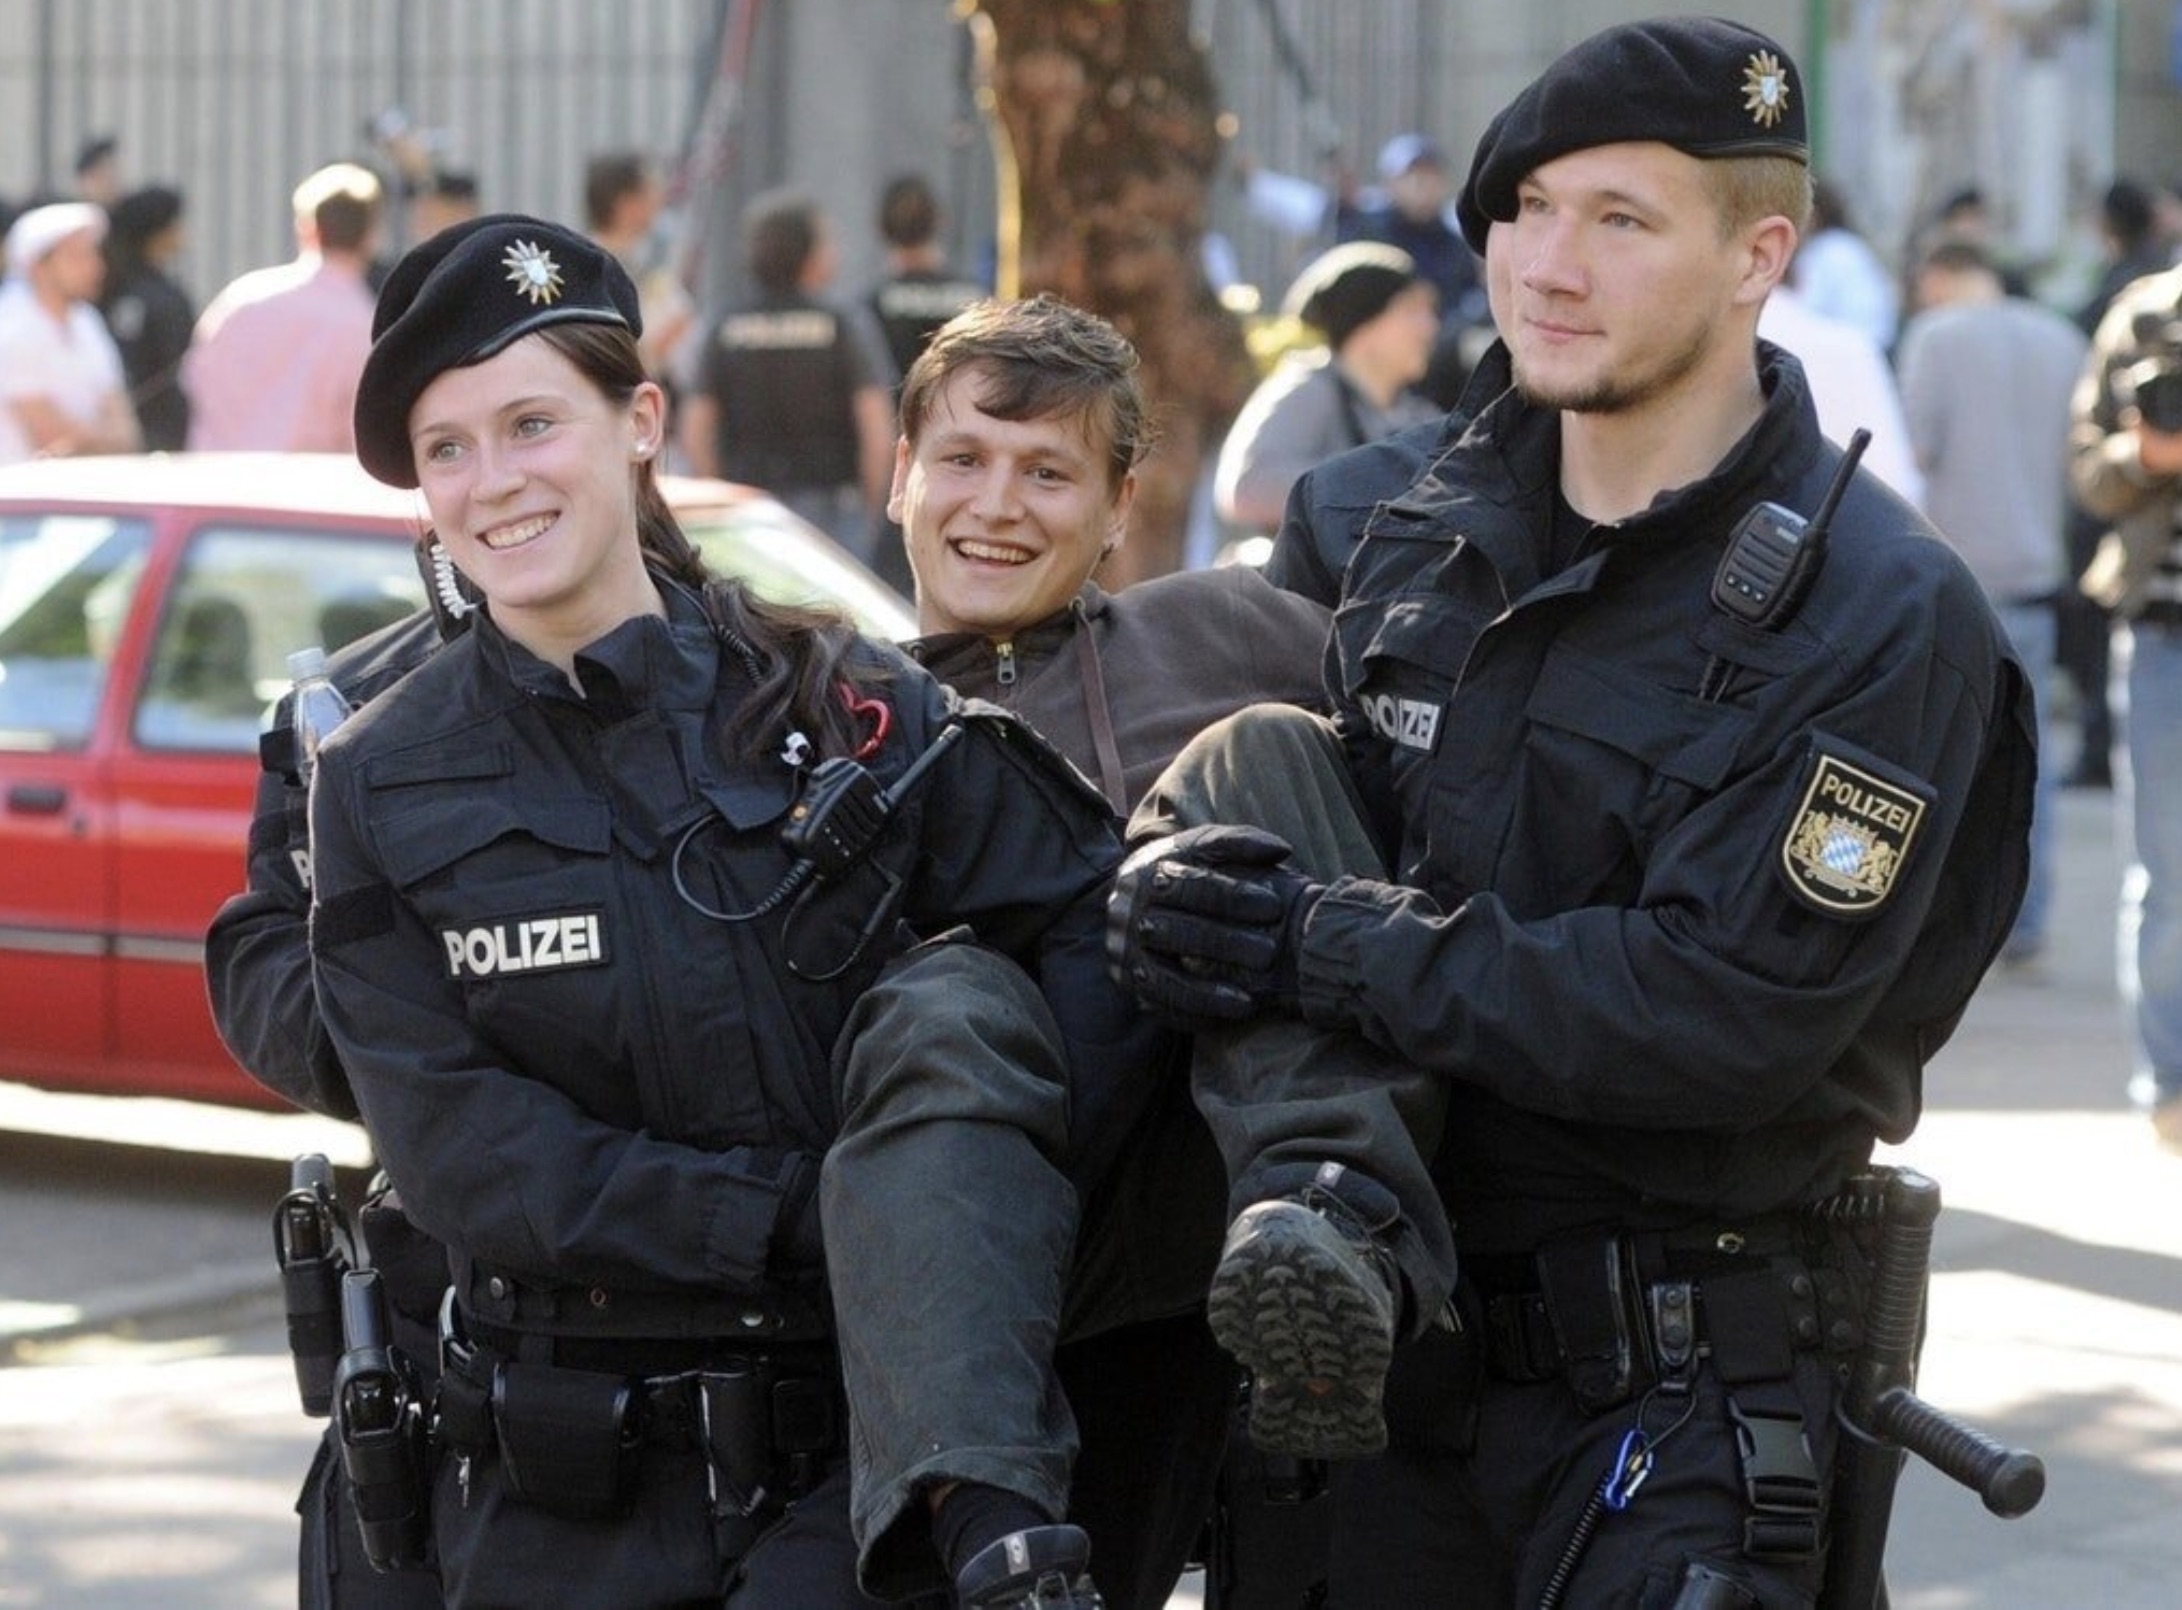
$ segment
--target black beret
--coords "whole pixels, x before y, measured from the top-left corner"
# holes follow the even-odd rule
[[[377,299],[372,344],[359,384],[353,413],[358,459],[373,477],[399,488],[418,486],[408,427],[410,413],[420,393],[444,371],[488,360],[521,337],[551,325],[574,322],[606,323],[641,334],[637,291],[618,259],[595,243],[562,225],[518,214],[490,214],[452,226],[416,246],[397,262]]]
[[[1354,331],[1383,312],[1398,294],[1419,280],[1416,265],[1408,253],[1386,244],[1354,241],[1325,251],[1301,272],[1285,296],[1282,311],[1321,331],[1337,351]]]
[[[1602,145],[1641,141],[1661,142],[1699,158],[1774,155],[1809,161],[1804,85],[1796,68],[1776,41],[1741,24],[1719,18],[1667,18],[1611,27],[1573,46],[1494,118],[1481,138],[1456,209],[1463,235],[1474,250],[1483,253],[1490,223],[1515,217],[1517,187],[1536,168],[1560,156]]]

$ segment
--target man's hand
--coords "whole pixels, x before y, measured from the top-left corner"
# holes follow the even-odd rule
[[[2155,478],[2170,477],[2182,472],[2182,433],[2161,431],[2144,422],[2140,417],[2132,421],[2132,428],[2136,437],[2140,465],[2145,475]]]
[[[1124,862],[1109,900],[1107,934],[1109,966],[1117,981],[1157,1016],[1188,1029],[1208,1021],[1243,1019],[1265,1009],[1297,1012],[1297,955],[1304,920],[1325,889],[1287,864],[1292,847],[1275,835],[1247,827],[1214,825],[1195,828],[1142,845]]]

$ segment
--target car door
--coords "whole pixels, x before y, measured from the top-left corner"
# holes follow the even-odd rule
[[[109,1048],[114,984],[110,962],[115,880],[111,787],[117,685],[129,676],[130,626],[153,557],[153,528],[147,519],[111,515],[11,514],[0,517],[0,1077],[73,1086],[102,1065]]]
[[[258,740],[266,711],[289,686],[288,655],[313,645],[331,650],[423,607],[423,592],[407,540],[394,530],[207,518],[188,533],[162,601],[113,772],[114,990],[112,1072],[132,1089],[231,1101],[273,1100],[234,1066],[212,1025],[203,978],[203,934],[221,902],[243,886],[248,829],[259,771]]]

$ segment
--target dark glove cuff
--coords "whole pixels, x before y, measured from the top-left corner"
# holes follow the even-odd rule
[[[823,1268],[824,1250],[818,1192],[820,1167],[816,1159],[793,1153],[783,1163],[780,1178],[780,1195],[772,1232],[768,1245],[768,1269],[778,1276],[809,1275]]]

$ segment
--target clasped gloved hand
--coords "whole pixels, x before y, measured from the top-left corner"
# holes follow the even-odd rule
[[[1129,856],[1118,873],[1108,906],[1107,951],[1113,977],[1153,1014],[1185,1028],[1247,1017],[1265,1010],[1298,1011],[1298,954],[1304,920],[1325,889],[1288,864],[1292,848],[1279,836],[1247,826],[1200,826],[1144,844]]]

